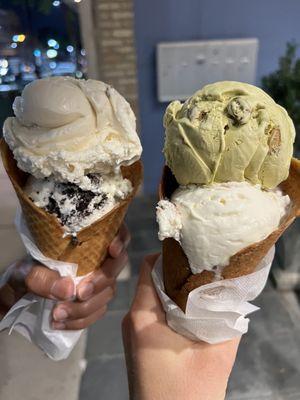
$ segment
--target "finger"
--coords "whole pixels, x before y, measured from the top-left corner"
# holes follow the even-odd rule
[[[104,274],[102,270],[97,270],[90,275],[79,283],[76,290],[76,296],[79,301],[85,301],[87,300],[96,294],[102,292],[106,287],[113,286],[115,282],[115,277],[108,277]]]
[[[148,311],[154,309],[158,307],[161,308],[161,304],[156,292],[151,275],[153,267],[156,261],[160,254],[153,254],[146,257],[143,262],[141,268],[135,296],[132,306],[132,311]]]
[[[46,267],[39,265],[35,265],[30,271],[25,280],[26,285],[28,290],[42,297],[53,299],[65,300],[73,297],[74,291],[74,284],[71,278],[67,277],[61,277],[57,271],[50,270]]]
[[[110,299],[111,301],[114,296],[115,292],[115,286],[108,286],[103,291],[84,302],[65,302],[61,303],[54,308],[53,313],[53,319],[56,321],[60,321],[73,320],[85,318],[94,313],[101,308],[109,303]]]
[[[123,250],[127,248],[130,241],[130,233],[126,225],[124,224],[123,223],[118,233],[111,243],[109,247],[108,251],[111,257],[116,258],[120,255]]]
[[[103,264],[101,268],[101,269],[105,276],[109,277],[110,278],[116,278],[123,269],[128,263],[129,260],[127,250],[123,250],[119,256],[115,259],[111,258],[107,258]]]
[[[131,240],[131,235],[129,230],[126,224],[124,223],[123,223],[120,229],[121,240],[123,241],[125,249],[126,248],[127,248]]]
[[[82,301],[86,300],[91,297],[95,294],[98,293],[108,286],[112,286],[115,280],[118,275],[128,262],[128,255],[126,250],[124,250],[117,259],[107,258],[102,265],[100,269],[94,272],[84,279],[78,284],[76,293],[78,300]]]
[[[64,330],[79,330],[84,329],[96,322],[96,321],[104,315],[107,310],[107,306],[103,306],[103,307],[99,309],[94,313],[85,318],[74,320],[62,322],[53,322],[52,325],[53,329]]]

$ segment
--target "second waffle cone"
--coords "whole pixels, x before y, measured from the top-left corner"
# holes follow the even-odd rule
[[[296,159],[292,159],[288,178],[280,184],[281,190],[290,197],[292,204],[287,214],[282,221],[279,227],[266,238],[243,249],[231,257],[229,265],[225,267],[222,272],[222,278],[226,279],[235,278],[252,273],[278,239],[300,213],[300,161]],[[214,277],[214,273],[210,271],[203,271],[198,274],[192,274],[190,269],[188,260],[179,242],[172,238],[168,238],[163,241],[162,250],[163,276],[166,294],[184,311],[185,311],[188,296],[191,291],[200,286],[213,282]],[[159,187],[159,199],[170,199],[173,192],[179,186],[169,167],[165,166],[163,172],[161,181]]]

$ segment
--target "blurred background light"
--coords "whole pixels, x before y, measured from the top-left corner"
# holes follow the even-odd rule
[[[72,45],[68,45],[66,48],[66,50],[70,53],[72,53],[74,51],[74,47]]]
[[[54,39],[49,39],[47,43],[49,47],[53,47],[57,45],[58,44],[56,40]]]
[[[16,34],[12,36],[13,43],[14,42],[24,42],[26,38],[25,34]]]
[[[36,57],[40,57],[41,55],[41,50],[40,49],[36,49],[33,51],[33,55]]]
[[[0,59],[0,67],[4,68],[8,68],[8,63],[7,59]]]
[[[48,49],[46,53],[48,58],[55,58],[57,55],[58,54],[56,50],[54,49]]]
[[[1,76],[5,76],[7,74],[8,70],[9,69],[0,67],[0,74]]]
[[[26,38],[25,34],[19,34],[18,37],[18,42],[24,42]]]

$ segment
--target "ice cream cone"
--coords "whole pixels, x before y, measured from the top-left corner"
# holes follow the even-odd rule
[[[260,262],[283,233],[300,213],[300,161],[296,159],[292,159],[288,178],[279,185],[283,193],[289,195],[292,204],[286,216],[281,222],[280,226],[265,239],[259,242],[253,244],[243,249],[231,257],[229,265],[224,268],[222,272],[222,278],[227,279],[234,278],[252,273]],[[197,274],[192,274],[189,265],[188,260],[179,242],[172,238],[168,238],[163,241],[162,252],[163,274],[165,289],[168,296],[184,311],[186,306],[188,295],[191,291],[198,287],[212,282],[214,278],[214,273],[210,271],[203,271]],[[170,198],[175,189],[179,186],[169,167],[165,166],[159,188],[159,196],[160,200]]]
[[[130,203],[137,191],[142,179],[142,162],[138,161],[129,166],[121,167],[123,177],[129,179],[133,185],[133,190],[130,196],[121,202],[101,218],[87,227],[79,231],[76,238],[69,235],[64,237],[65,231],[57,218],[43,209],[36,206],[25,193],[23,189],[27,179],[29,176],[18,168],[12,153],[3,138],[0,143],[1,154],[4,166],[17,195],[27,224],[37,246],[44,255],[53,259],[68,262],[78,263],[78,267],[77,276],[84,275],[100,267],[107,254],[107,248],[118,231],[123,220],[127,209]]]

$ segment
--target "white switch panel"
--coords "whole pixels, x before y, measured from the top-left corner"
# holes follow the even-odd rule
[[[245,39],[217,40],[182,42],[159,43],[157,46],[157,65],[158,99],[162,102],[170,101],[175,99],[184,100],[191,96],[194,92],[206,84],[223,80],[232,80],[245,82],[255,84],[258,47],[259,43],[257,38]]]

